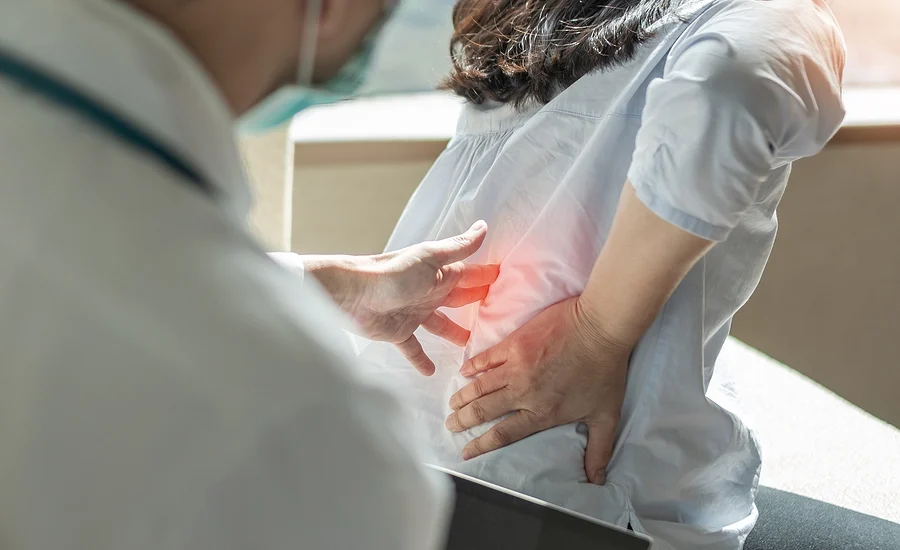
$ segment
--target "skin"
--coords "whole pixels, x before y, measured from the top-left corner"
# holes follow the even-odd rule
[[[550,307],[511,335],[507,340],[464,363],[461,374],[476,378],[449,400],[453,411],[445,425],[456,433],[511,414],[487,433],[471,442],[462,453],[467,460],[513,443],[539,431],[574,422],[584,422],[588,428],[588,442],[585,455],[585,471],[590,482],[604,485],[622,409],[630,353],[689,270],[715,245],[659,218],[636,197],[633,186],[626,182],[607,243],[599,255],[583,294]]]
[[[463,235],[437,242],[420,244],[395,252],[366,257],[304,257],[304,269],[314,274],[341,307],[353,317],[362,333],[371,339],[394,343],[421,375],[432,376],[436,366],[425,353],[414,333],[419,327],[462,347],[469,341],[470,332],[452,321],[437,309],[442,307],[455,308],[483,300],[499,274],[499,266],[468,265],[462,262],[480,248],[487,234],[487,225],[480,221]]]
[[[361,257],[341,256],[304,257],[304,271],[316,277],[340,306],[353,316],[364,336],[396,344],[417,370],[428,376],[434,373],[434,366],[412,333],[420,327],[461,346],[467,342],[470,333],[436,310],[441,307],[458,307],[483,299],[500,271],[497,266],[466,265],[461,262],[478,250],[485,238],[487,227],[482,221],[465,234],[435,243],[423,243],[395,253]],[[301,52],[306,24],[307,0],[123,0],[169,29],[195,57],[214,81],[236,117],[242,115],[275,90],[287,84],[297,84],[299,68],[309,52]],[[389,0],[322,0],[312,74],[314,82],[331,79],[352,56],[372,29],[385,18]]]
[[[243,114],[274,90],[284,85],[296,82],[305,27],[306,0],[129,0],[129,4],[168,27],[194,55],[216,83],[236,116]],[[321,16],[319,23],[313,75],[316,82],[330,79],[356,51],[367,34],[384,16],[385,0],[323,0]]]

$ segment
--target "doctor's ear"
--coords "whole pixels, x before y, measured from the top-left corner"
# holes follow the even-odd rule
[[[384,12],[385,0],[320,0],[322,4],[319,29],[320,37],[330,39],[348,32],[354,36],[360,35],[360,39],[381,20]],[[308,2],[317,0],[305,0]]]
[[[322,1],[322,6],[318,29],[318,40],[315,79],[319,81],[326,80],[332,76],[349,60],[358,49],[369,32],[380,23],[384,15],[385,4],[384,0],[304,0],[308,2]]]

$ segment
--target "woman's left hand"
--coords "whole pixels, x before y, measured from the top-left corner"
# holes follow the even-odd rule
[[[576,297],[550,307],[520,328],[499,345],[467,361],[459,372],[468,377],[477,376],[470,384],[451,397],[450,406],[455,412],[447,419],[446,427],[453,432],[461,432],[504,416],[510,415],[463,449],[463,458],[467,460],[503,447],[543,430],[575,422],[584,422],[588,429],[588,441],[585,456],[585,471],[591,483],[604,484],[623,404],[628,364],[631,348],[615,342],[584,313]]]

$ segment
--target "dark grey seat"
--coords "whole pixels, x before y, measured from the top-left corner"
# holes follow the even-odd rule
[[[760,510],[760,517],[756,527],[747,540],[745,550],[900,550],[900,525],[874,517],[790,493],[763,487],[758,495],[757,504]]]

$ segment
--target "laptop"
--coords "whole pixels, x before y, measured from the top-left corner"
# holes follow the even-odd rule
[[[452,478],[456,492],[456,501],[446,550],[648,550],[652,544],[649,538],[530,497],[441,468],[432,467]]]

